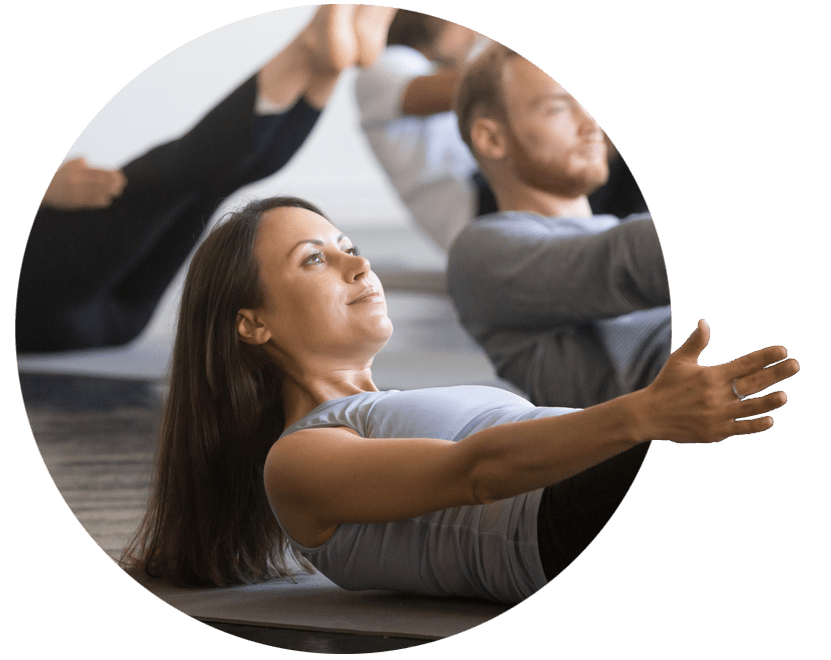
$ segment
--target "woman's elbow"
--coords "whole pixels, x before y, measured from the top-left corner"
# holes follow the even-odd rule
[[[479,505],[489,504],[505,498],[505,495],[501,493],[498,486],[499,482],[495,470],[484,461],[480,461],[472,467],[469,479],[469,487],[470,497],[474,504]]]

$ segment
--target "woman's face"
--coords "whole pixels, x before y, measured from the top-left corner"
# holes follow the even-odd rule
[[[354,362],[369,362],[386,343],[392,332],[382,286],[365,258],[361,257],[349,239],[323,217],[306,209],[289,207],[272,209],[263,214],[254,248],[266,301],[258,313],[268,329],[272,348],[276,348],[278,357],[306,365],[308,361],[339,364],[346,368]]]

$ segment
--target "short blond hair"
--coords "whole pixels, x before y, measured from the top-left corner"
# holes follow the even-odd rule
[[[466,66],[459,79],[454,98],[454,110],[457,114],[459,128],[462,138],[475,156],[477,155],[471,141],[471,132],[473,124],[480,117],[491,117],[501,121],[505,121],[507,113],[503,85],[503,74],[506,62],[512,57],[520,57],[517,53],[501,44],[495,42],[490,45],[477,57]]]

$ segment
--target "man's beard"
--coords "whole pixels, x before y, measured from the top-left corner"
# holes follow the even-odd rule
[[[562,171],[561,163],[554,163],[537,158],[529,153],[519,142],[513,131],[509,129],[507,133],[510,145],[514,175],[527,185],[536,189],[568,199],[573,199],[590,194],[606,183],[609,173],[608,163],[605,158],[598,164],[586,162],[585,166],[574,172]]]

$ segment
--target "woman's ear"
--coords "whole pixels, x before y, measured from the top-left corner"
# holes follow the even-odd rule
[[[265,343],[271,338],[271,334],[254,310],[242,309],[238,312],[237,324],[238,334],[243,342],[254,345],[260,345]]]
[[[506,143],[505,134],[502,124],[495,119],[487,117],[480,117],[473,121],[471,127],[471,142],[476,154],[487,160],[500,160],[506,155]]]

